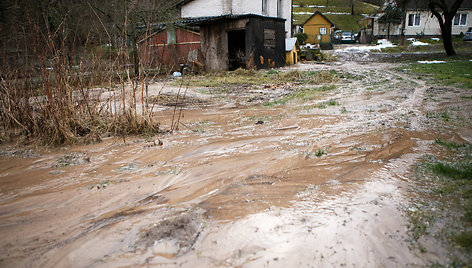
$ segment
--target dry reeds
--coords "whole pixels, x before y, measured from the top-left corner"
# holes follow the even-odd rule
[[[19,137],[26,141],[37,141],[53,146],[83,142],[99,141],[105,133],[124,136],[159,131],[159,124],[153,121],[152,107],[148,103],[148,89],[150,77],[145,73],[135,75],[130,73],[130,51],[123,34],[121,44],[112,49],[109,45],[112,41],[100,42],[108,45],[98,45],[89,39],[93,32],[89,32],[87,39],[82,45],[75,45],[75,36],[64,27],[66,18],[55,28],[50,27],[48,21],[42,23],[25,14],[28,21],[15,38],[16,49],[12,54],[8,47],[2,47],[0,77],[0,140],[9,140]]]

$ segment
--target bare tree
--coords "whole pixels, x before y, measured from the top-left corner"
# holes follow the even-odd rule
[[[456,55],[452,42],[452,27],[453,21],[457,11],[464,1],[465,0],[429,0],[429,9],[432,13],[437,19],[439,23],[441,29],[441,33],[443,41],[443,45],[447,56]]]
[[[403,15],[403,11],[398,7],[391,4],[390,4],[386,7],[384,15],[381,16],[378,20],[378,22],[383,24],[387,24],[387,38],[390,39],[390,33],[391,25],[397,25],[401,23],[404,16]]]

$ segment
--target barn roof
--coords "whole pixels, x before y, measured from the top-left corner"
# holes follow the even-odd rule
[[[334,23],[333,23],[325,16],[320,12],[319,11],[315,11],[314,14],[309,17],[302,25],[304,25],[312,18],[316,15],[318,14],[320,15],[327,21],[332,25],[330,26],[335,26]]]
[[[248,18],[257,18],[273,20],[280,21],[285,21],[285,19],[281,18],[265,16],[260,15],[256,14],[240,14],[242,15],[226,14],[228,15],[214,16],[210,17],[202,18],[198,20],[193,23],[188,24],[198,26],[211,24],[220,22],[236,20]]]

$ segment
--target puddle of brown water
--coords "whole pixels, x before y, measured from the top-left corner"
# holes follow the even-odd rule
[[[269,108],[241,106],[227,109],[215,106],[202,110],[184,109],[179,131],[150,138],[128,137],[125,145],[121,139],[107,139],[102,143],[71,148],[36,159],[0,158],[0,247],[4,252],[0,264],[10,266],[131,266],[174,265],[206,267],[211,266],[328,266],[355,265],[375,267],[382,266],[402,266],[423,262],[408,247],[404,220],[396,206],[404,201],[401,189],[410,168],[437,136],[421,128],[420,114],[405,124],[403,115],[418,109],[420,94],[405,95],[404,91],[374,92],[355,90],[356,85],[350,85],[321,97],[313,102],[335,98],[346,108],[347,113],[340,112],[341,107],[300,109],[299,103]],[[55,167],[59,158],[73,152],[85,152],[91,162],[67,167]],[[169,229],[184,230],[189,225],[200,227],[188,232],[166,233],[158,226],[175,226]],[[164,128],[170,126],[171,110],[162,110],[159,116]],[[163,146],[157,146],[152,142],[160,138]],[[142,243],[145,234],[152,238]],[[188,214],[191,221],[179,216]],[[385,109],[386,102],[392,105]]]

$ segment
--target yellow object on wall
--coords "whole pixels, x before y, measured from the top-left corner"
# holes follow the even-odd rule
[[[286,62],[287,65],[292,65],[297,63],[298,61],[298,55],[299,47],[298,43],[297,38],[286,38],[285,41]]]
[[[288,65],[292,65],[297,63],[298,62],[297,57],[298,59],[298,53],[295,49],[294,51],[286,52],[286,64]]]
[[[334,28],[334,24],[318,11],[316,11],[302,26],[305,34],[307,34],[308,38],[305,43],[319,44],[320,43],[331,43],[331,32]]]

